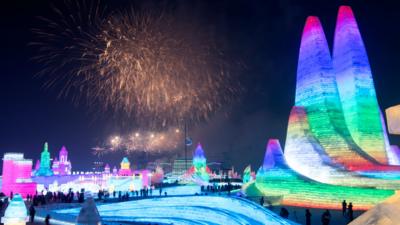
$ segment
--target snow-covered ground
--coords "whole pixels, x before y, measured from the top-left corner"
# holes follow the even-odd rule
[[[222,224],[250,224],[255,225],[260,224],[296,224],[296,223],[284,220],[274,213],[252,202],[245,199],[217,196],[179,196],[175,197],[169,197],[155,198],[116,203],[99,205],[98,209],[103,221],[136,222],[166,224]],[[75,217],[78,215],[80,208],[54,210],[56,214],[69,217]]]

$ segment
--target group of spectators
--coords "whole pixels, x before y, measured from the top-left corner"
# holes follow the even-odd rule
[[[113,199],[117,199],[119,201],[126,201],[131,199],[144,198],[151,196],[153,196],[153,188],[149,188],[145,187],[139,190],[133,190],[124,192],[120,191],[116,192],[116,191],[111,192],[111,193],[105,190],[99,190],[98,195],[97,193],[98,200],[102,200],[106,201],[110,199],[111,195]],[[161,194],[162,189],[160,187],[160,196]]]
[[[233,190],[240,189],[241,187],[241,185],[233,185],[229,183],[228,184],[220,185],[211,185],[201,186],[201,192],[209,192],[213,193],[226,192],[230,193]]]

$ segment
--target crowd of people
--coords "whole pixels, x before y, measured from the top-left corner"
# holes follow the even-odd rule
[[[76,202],[83,203],[84,201],[84,189],[83,189],[79,192],[74,192],[70,189],[67,194],[64,193],[60,191],[56,192],[49,192],[51,191],[37,193],[34,195],[28,195],[26,199],[27,203],[32,203],[34,206],[45,205],[49,203],[69,203]]]
[[[109,192],[105,190],[99,190],[98,195],[97,193],[98,200],[102,200],[106,201],[110,199],[112,195],[112,199],[116,199],[119,201],[125,201],[133,199],[141,198],[145,198],[151,196],[153,196],[153,188],[149,188],[145,187],[142,189],[138,190],[124,191],[126,192],[120,191],[116,192],[118,191]],[[160,195],[161,197],[162,188],[160,188]]]
[[[241,185],[233,185],[230,183],[222,185],[202,185],[201,188],[201,192],[219,193],[222,192],[228,192],[229,195],[232,190],[240,189],[241,187]]]

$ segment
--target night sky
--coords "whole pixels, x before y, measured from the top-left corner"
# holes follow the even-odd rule
[[[177,13],[183,12],[206,20],[208,24],[217,27],[219,37],[227,44],[233,57],[238,58],[244,63],[245,67],[240,73],[240,79],[246,91],[239,101],[215,114],[211,120],[190,129],[190,134],[195,142],[202,142],[208,161],[223,161],[236,167],[241,170],[250,163],[255,169],[261,165],[268,138],[279,138],[283,146],[286,136],[287,122],[290,110],[294,103],[297,58],[301,34],[305,20],[308,15],[320,16],[328,41],[331,46],[338,5],[347,4],[352,6],[364,40],[372,69],[379,102],[382,109],[400,103],[400,56],[400,15],[398,11],[400,4],[392,0],[329,1],[313,0],[234,1],[230,0],[218,1],[182,0],[155,2],[151,4],[165,4],[176,9]],[[41,26],[38,16],[46,16],[51,12],[50,1],[38,0],[33,1],[3,0],[0,4],[1,53],[0,57],[0,154],[7,152],[24,152],[27,158],[38,159],[44,142],[48,140],[52,158],[64,144],[69,151],[74,171],[91,169],[91,163],[96,160],[106,161],[113,165],[119,163],[123,154],[109,154],[98,159],[92,153],[91,149],[112,134],[121,130],[121,119],[108,114],[99,113],[85,105],[75,105],[70,98],[58,98],[58,89],[43,89],[44,80],[34,77],[41,67],[32,59],[38,52],[28,44],[33,41],[32,28]],[[106,3],[110,8],[126,7],[132,1],[111,0]],[[400,145],[400,137],[390,136],[392,144]],[[131,156],[131,161],[134,165],[137,160]],[[141,5],[141,1],[134,1],[136,5]]]

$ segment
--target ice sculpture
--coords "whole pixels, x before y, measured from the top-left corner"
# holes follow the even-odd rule
[[[245,193],[249,196],[266,196],[268,200],[272,198],[281,199],[280,204],[303,207],[341,209],[340,199],[345,199],[354,203],[356,209],[367,209],[384,200],[395,193],[393,190],[383,190],[372,187],[352,187],[326,184],[313,181],[297,173],[289,167],[283,157],[283,153],[278,140],[270,140],[266,151],[264,161],[257,173],[255,182],[251,182],[249,185],[245,185]]]
[[[184,182],[192,182],[203,185],[208,183],[209,180],[212,173],[210,169],[208,167],[206,158],[204,154],[204,150],[199,142],[193,154],[193,160],[192,162],[193,164],[183,176],[182,179],[183,177]]]
[[[59,153],[59,160],[55,159],[53,162],[52,168],[54,175],[67,175],[71,174],[71,170],[72,168],[71,163],[68,159],[68,152],[65,146],[62,146],[62,147]]]
[[[51,169],[50,154],[48,150],[48,144],[47,141],[44,145],[43,152],[41,153],[40,166],[39,168],[35,173],[36,176],[49,176],[53,175],[53,171]]]
[[[400,135],[400,105],[398,105],[386,109],[387,125],[388,123],[389,133],[391,134]]]
[[[1,219],[1,222],[6,225],[25,225],[28,220],[28,216],[26,207],[21,195],[17,194],[15,194],[13,198],[7,207],[5,211],[4,215]]]
[[[357,203],[360,208],[369,208],[393,194],[395,190],[400,190],[400,158],[398,147],[390,145],[383,117],[379,108],[367,55],[359,30],[350,6],[340,6],[334,40],[333,58],[331,58],[327,42],[322,27],[318,18],[313,16],[307,18],[301,41],[298,64],[295,105],[290,114],[285,149],[285,160],[282,160],[282,152],[276,140],[269,141],[264,161],[257,173],[256,181],[244,185],[244,191],[251,195],[274,195],[277,199],[281,198],[283,204],[306,207],[339,208],[338,197]]]
[[[395,193],[397,194],[393,196],[362,214],[348,225],[397,225],[400,220],[400,193]]]
[[[380,119],[380,112],[378,102],[376,96],[372,74],[364,44],[351,8],[348,6],[341,6],[339,10],[335,32],[333,54],[333,64],[336,75],[343,111],[347,126],[355,143],[366,153],[381,163],[387,164],[388,160],[385,149],[382,126]]]
[[[89,197],[85,202],[79,212],[79,214],[77,218],[77,225],[101,225],[101,219],[97,208],[94,199],[91,197]]]
[[[127,157],[123,157],[123,158],[120,164],[121,167],[119,171],[118,170],[118,175],[121,176],[132,176],[132,170],[130,168],[130,163]]]

